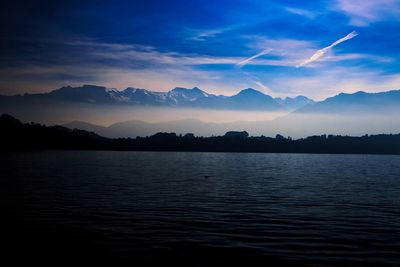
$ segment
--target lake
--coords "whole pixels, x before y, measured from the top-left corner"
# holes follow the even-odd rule
[[[239,265],[246,266],[400,266],[400,156],[380,155],[330,155],[296,154],[138,152],[54,151],[27,151],[23,152],[0,152],[0,178],[2,239],[7,248],[2,250],[3,255],[15,261],[102,262],[138,263],[142,266],[150,265],[213,266]]]

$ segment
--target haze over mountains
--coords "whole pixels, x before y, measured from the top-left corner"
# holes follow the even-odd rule
[[[318,102],[303,96],[292,98],[274,98],[253,89],[245,89],[232,96],[214,95],[203,91],[196,87],[191,89],[183,88],[176,88],[168,92],[154,92],[143,89],[128,88],[122,91],[91,85],[85,85],[81,87],[65,87],[43,94],[28,94],[16,96],[0,96],[0,112],[12,114],[26,121],[30,120],[52,124],[62,124],[68,127],[92,131],[107,137],[124,137],[147,136],[160,132],[193,133],[199,136],[221,135],[230,130],[246,130],[252,135],[274,136],[279,133],[286,136],[301,137],[317,134],[345,134],[355,135],[389,133],[400,133],[400,90],[375,93],[357,92],[352,94],[342,93]],[[219,120],[215,118],[226,114],[228,119]],[[268,117],[275,112],[279,115]]]
[[[363,154],[367,153],[374,154],[400,154],[400,134],[393,135],[383,134],[357,137],[326,135],[312,136],[295,140],[279,135],[272,137],[258,136],[250,138],[246,131],[229,131],[223,135],[208,137],[197,137],[193,134],[159,133],[146,137],[109,139],[92,132],[79,129],[70,129],[60,126],[47,126],[34,123],[21,123],[18,119],[3,113],[0,117],[0,150],[17,150],[21,149],[28,150],[111,150],[134,151],[176,151],[239,152],[296,153],[328,153]]]

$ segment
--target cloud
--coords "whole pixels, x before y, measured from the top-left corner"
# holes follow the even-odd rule
[[[271,49],[266,49],[262,51],[255,55],[245,59],[237,63],[236,64],[237,67],[240,68],[246,65],[253,60],[259,57],[267,54],[271,52],[273,50]]]
[[[226,30],[224,29],[211,29],[213,30],[200,31],[196,32],[195,35],[189,38],[190,40],[199,41],[204,41],[209,38],[215,37],[215,36],[224,32]]]
[[[210,38],[213,38],[221,34],[225,33],[229,31],[234,30],[241,26],[242,25],[231,25],[225,27],[210,29],[186,29],[187,33],[188,31],[189,36],[186,40],[199,41],[205,41]]]
[[[353,38],[359,34],[353,30],[352,32],[345,36],[346,37],[341,38],[330,45],[326,47],[321,49],[316,52],[309,58],[296,65],[296,68],[301,67],[318,60],[321,58],[329,51],[335,46],[345,41]]]
[[[145,46],[134,44],[121,44],[99,43],[89,41],[85,42],[66,42],[63,44],[70,46],[72,50],[77,50],[84,54],[87,60],[106,62],[109,64],[120,64],[124,66],[131,67],[145,68],[149,67],[153,68],[158,66],[159,68],[163,65],[177,65],[175,66],[192,65],[236,64],[239,58],[240,57],[223,57],[193,54],[188,54],[164,51],[160,53],[156,48],[149,46]],[[81,59],[80,57],[75,60],[79,62]]]
[[[398,15],[400,11],[400,4],[398,0],[337,0],[334,10],[338,10],[344,13],[350,17],[350,24],[356,26],[367,26],[371,23],[392,18],[398,20]]]
[[[297,15],[306,17],[310,19],[314,19],[318,14],[310,11],[308,10],[296,8],[286,7],[285,10],[290,13]]]

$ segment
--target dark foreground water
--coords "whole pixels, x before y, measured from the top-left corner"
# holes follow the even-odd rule
[[[269,154],[136,152],[109,152],[45,151],[36,152],[0,153],[1,233],[3,259],[9,258],[15,261],[51,261],[61,263],[77,261],[92,262],[130,262],[138,265],[225,266],[234,265],[257,266],[400,266],[400,156]]]

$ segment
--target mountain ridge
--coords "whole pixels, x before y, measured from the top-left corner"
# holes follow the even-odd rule
[[[139,88],[129,87],[123,90],[119,90],[102,86],[85,84],[85,85],[78,87],[65,86],[51,91],[47,93],[29,94],[9,96],[0,96],[3,98],[11,98],[15,100],[19,98],[28,99],[44,99],[56,101],[64,101],[84,103],[109,104],[117,104],[149,106],[185,107],[219,109],[244,110],[268,110],[272,111],[281,110],[293,111],[315,101],[304,96],[289,97],[283,98],[274,98],[257,90],[251,88],[243,89],[236,94],[231,96],[219,95],[208,93],[196,87],[190,88],[176,87],[166,92],[160,92]]]
[[[309,105],[304,106],[295,111],[295,113],[316,114],[314,113],[323,114],[344,114],[348,113],[361,112],[365,113],[381,111],[400,111],[400,90],[389,90],[389,91],[370,93],[362,91],[358,91],[354,93],[340,93],[334,96],[329,97],[322,101],[314,102]]]

